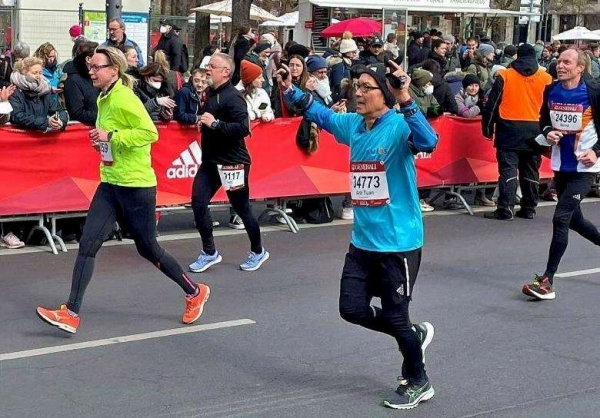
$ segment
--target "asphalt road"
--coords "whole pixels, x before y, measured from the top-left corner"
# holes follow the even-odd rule
[[[428,320],[435,325],[435,337],[427,352],[427,369],[437,396],[412,411],[385,410],[380,402],[393,389],[402,361],[393,339],[344,322],[337,313],[338,283],[351,229],[347,223],[304,229],[296,235],[280,229],[263,234],[271,259],[256,273],[241,272],[236,266],[246,257],[248,242],[243,233],[217,237],[217,245],[224,257],[224,262],[196,278],[212,286],[212,294],[197,328],[188,329],[179,323],[184,301],[178,287],[137,256],[133,245],[106,246],[98,255],[95,275],[84,300],[80,330],[73,337],[43,323],[34,315],[36,305],[56,306],[67,299],[75,250],[55,256],[47,252],[0,254],[0,417],[142,417],[146,418],[231,417],[504,417],[600,417],[600,272],[558,279],[556,301],[532,302],[520,293],[521,285],[543,270],[551,232],[552,207],[543,207],[534,221],[499,222],[462,214],[426,216],[427,243],[412,306],[412,321]],[[573,234],[560,272],[575,272],[599,267],[597,248]],[[162,243],[185,266],[198,255],[199,241],[193,234]],[[586,203],[583,209],[591,221],[600,224],[600,204]]]

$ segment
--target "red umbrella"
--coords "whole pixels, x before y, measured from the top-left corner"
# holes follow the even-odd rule
[[[355,18],[341,21],[328,27],[321,32],[321,37],[341,37],[345,31],[350,31],[354,37],[366,37],[371,36],[375,33],[380,34],[382,33],[382,28],[381,21],[377,21],[369,18]]]

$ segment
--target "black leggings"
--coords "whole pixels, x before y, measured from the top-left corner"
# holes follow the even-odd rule
[[[394,337],[404,358],[407,376],[403,376],[420,383],[427,379],[423,361],[420,343],[409,319],[409,304],[421,261],[421,249],[406,252],[390,253],[383,253],[361,250],[351,244],[345,259],[340,288],[339,310],[342,318],[347,321]],[[380,297],[382,309],[371,306],[372,297]]]
[[[71,291],[67,305],[72,312],[79,313],[84,293],[92,277],[95,263],[95,256],[110,233],[117,218],[126,225],[132,236],[139,254],[151,262],[165,274],[180,286],[186,294],[193,294],[197,286],[189,279],[175,259],[160,246],[156,240],[156,223],[155,218],[156,196],[156,187],[150,187],[138,188],[117,186],[106,183],[101,183],[96,191],[90,206],[81,237],[78,254],[73,271]]]
[[[192,191],[192,205],[196,227],[201,236],[204,252],[211,255],[216,251],[214,242],[212,220],[208,208],[210,201],[221,186],[221,181],[216,164],[203,162],[194,179]],[[228,199],[236,213],[239,215],[243,222],[251,244],[251,251],[255,253],[262,253],[262,246],[260,228],[257,220],[252,213],[249,198],[249,186],[248,181],[250,165],[244,165],[244,187],[234,191],[226,191]]]
[[[600,245],[600,233],[594,224],[584,218],[580,205],[581,201],[589,192],[594,181],[596,173],[575,173],[555,172],[555,176],[554,180],[558,197],[558,201],[553,218],[553,233],[546,270],[544,274],[549,277],[551,282],[555,273],[568,245],[568,237],[569,229],[573,230],[596,245]]]

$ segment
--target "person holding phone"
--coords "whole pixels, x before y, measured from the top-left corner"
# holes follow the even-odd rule
[[[11,123],[17,126],[28,129],[34,129],[45,132],[64,130],[69,122],[69,114],[52,97],[51,86],[42,74],[42,60],[35,57],[28,57],[20,61],[16,62],[14,67],[15,71],[11,75],[11,81],[18,89],[8,98],[13,109],[10,119]]]
[[[98,47],[90,61],[89,70],[94,86],[102,91],[98,99],[98,117],[95,129],[90,130],[90,144],[100,153],[100,183],[93,197],[86,219],[72,275],[71,290],[68,301],[57,309],[48,309],[38,305],[36,313],[43,321],[68,333],[76,333],[80,323],[79,314],[85,291],[92,278],[97,253],[110,233],[119,214],[130,232],[140,255],[147,260],[181,288],[185,294],[185,310],[180,320],[185,324],[191,324],[201,317],[211,289],[204,284],[192,282],[174,258],[157,243],[155,223],[157,178],[151,164],[151,145],[159,139],[157,129],[141,102],[132,91],[132,79],[126,74],[127,62],[122,52],[113,47]]]
[[[260,120],[267,122],[271,121],[275,118],[268,93],[262,87],[264,80],[263,71],[261,67],[247,60],[241,61],[241,79],[244,89],[243,94],[248,109],[249,121]]]

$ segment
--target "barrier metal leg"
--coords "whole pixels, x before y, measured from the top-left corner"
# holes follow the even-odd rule
[[[278,199],[276,203],[263,211],[259,217],[259,221],[275,216],[280,216],[285,222],[292,233],[299,233],[299,228],[295,220],[286,213],[285,209],[286,205],[286,201],[282,199]]]
[[[49,245],[54,255],[59,255],[53,239],[52,235],[48,229],[44,224],[44,217],[42,214],[38,220],[38,225],[34,226],[30,232],[26,241],[29,241],[35,230],[41,230],[45,235]]]
[[[56,226],[56,219],[53,217],[49,217],[51,225],[51,235],[53,239],[57,241],[59,245],[62,252],[66,252],[68,251],[65,244],[63,240],[60,236],[57,235]]]
[[[459,199],[461,203],[472,217],[474,214],[473,210],[460,193],[453,190],[453,189],[451,190],[444,193],[446,193],[451,195],[454,196]]]

